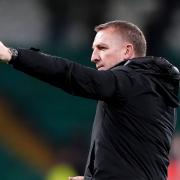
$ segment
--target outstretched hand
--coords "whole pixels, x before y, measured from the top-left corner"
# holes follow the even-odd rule
[[[7,63],[11,60],[12,55],[8,47],[6,47],[0,40],[0,61]]]
[[[77,176],[75,177],[69,177],[69,180],[84,180],[84,176]]]

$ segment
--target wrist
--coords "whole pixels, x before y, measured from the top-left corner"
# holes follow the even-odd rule
[[[9,56],[8,60],[7,58],[7,63],[11,63],[13,61],[18,57],[18,53],[17,49],[12,48],[8,48]]]

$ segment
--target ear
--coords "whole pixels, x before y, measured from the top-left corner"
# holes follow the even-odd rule
[[[134,49],[133,45],[131,44],[127,44],[125,47],[125,54],[124,52],[125,59],[130,59],[134,57],[135,56]]]

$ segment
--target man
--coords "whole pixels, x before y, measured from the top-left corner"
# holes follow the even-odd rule
[[[180,75],[178,70],[166,60],[162,58],[152,57],[146,57],[146,41],[143,34],[139,28],[131,23],[123,21],[113,21],[100,25],[95,28],[97,33],[92,46],[93,50],[91,59],[96,65],[97,70],[89,68],[62,58],[47,55],[31,50],[26,50],[20,49],[16,50],[8,48],[1,43],[0,48],[0,59],[4,62],[10,63],[15,68],[37,78],[47,82],[66,91],[74,95],[98,100],[97,110],[93,126],[90,149],[84,176],[70,177],[71,180],[165,180],[167,176],[168,157],[171,141],[175,127],[175,108],[179,105],[177,96],[178,92]]]

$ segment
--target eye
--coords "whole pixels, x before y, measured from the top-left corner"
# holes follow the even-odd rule
[[[98,46],[98,49],[103,51],[107,49],[107,47],[103,46]]]

